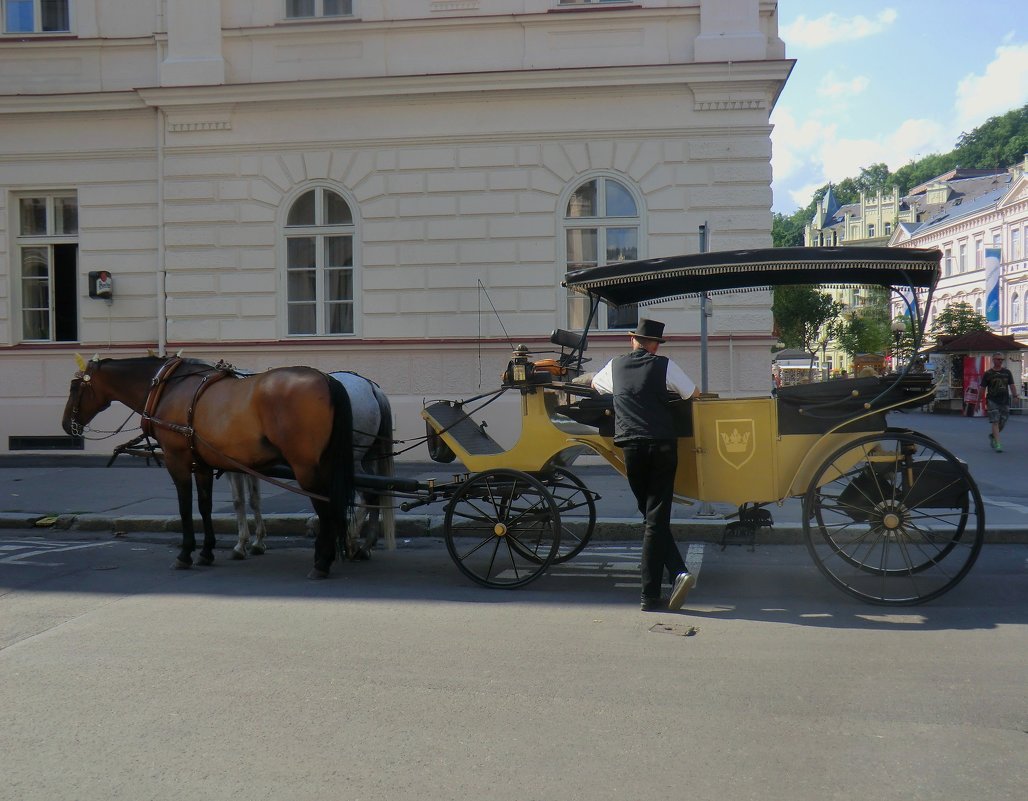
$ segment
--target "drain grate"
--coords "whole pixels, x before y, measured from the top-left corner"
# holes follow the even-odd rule
[[[662,633],[685,637],[695,636],[699,631],[698,627],[688,625],[658,623],[650,627],[649,631],[655,633]]]

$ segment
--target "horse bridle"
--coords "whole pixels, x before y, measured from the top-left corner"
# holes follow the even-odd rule
[[[99,362],[94,358],[81,364],[81,369],[77,371],[71,382],[74,401],[72,405],[69,423],[69,427],[73,436],[83,437],[87,427],[78,422],[83,391],[88,388],[91,392],[92,368]]]
[[[93,429],[89,429],[88,424],[84,425],[78,421],[83,393],[86,389],[92,392],[92,377],[94,368],[99,366],[100,362],[98,355],[91,358],[88,362],[82,361],[80,356],[76,355],[80,368],[76,373],[71,382],[71,391],[73,401],[69,418],[69,428],[73,437],[84,437],[87,430],[92,430],[105,436],[96,437],[92,439],[104,440],[116,435],[122,431],[136,412],[130,410],[128,417],[114,431],[97,431]]]

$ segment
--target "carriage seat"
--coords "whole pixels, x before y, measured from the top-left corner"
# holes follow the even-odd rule
[[[880,431],[886,427],[885,414],[881,409],[906,400],[901,408],[923,404],[925,400],[916,400],[932,389],[931,375],[926,374],[908,374],[897,382],[897,376],[838,379],[822,382],[782,387],[777,390],[779,434],[807,434],[824,433],[848,419],[873,411],[879,412],[842,429],[847,432]]]
[[[613,395],[596,393],[594,389],[594,395],[580,398],[572,403],[556,406],[555,411],[578,422],[598,429],[598,433],[602,436],[612,437],[614,433],[614,420]],[[675,396],[669,401],[675,425],[676,437],[693,437],[692,400]]]

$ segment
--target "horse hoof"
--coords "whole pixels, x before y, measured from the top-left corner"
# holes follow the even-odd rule
[[[321,580],[329,578],[329,571],[316,568],[313,568],[308,574],[308,579],[315,580]]]
[[[372,558],[370,550],[362,547],[356,550],[351,557],[351,561],[367,561]]]
[[[233,549],[231,553],[231,558],[234,560],[245,560],[246,554],[242,552]]]
[[[173,569],[180,570],[186,570],[192,568],[192,562],[180,559],[176,559],[172,566]]]
[[[266,552],[266,546],[253,546],[250,551],[250,555],[255,556],[264,555]]]
[[[197,559],[197,564],[201,566],[211,566],[215,560],[213,555],[208,556],[201,554]]]

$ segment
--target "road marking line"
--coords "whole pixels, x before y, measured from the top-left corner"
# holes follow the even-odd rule
[[[988,498],[983,496],[982,500],[985,504],[998,506],[1004,508],[1010,509],[1024,514],[1028,514],[1028,507],[1023,505],[1011,502]]]
[[[100,547],[106,547],[112,544],[108,542],[96,542],[83,544],[54,543],[55,547],[48,547],[33,551],[18,553],[11,556],[0,559],[0,564],[24,564],[24,560],[35,556],[46,555],[50,555],[84,549]],[[49,565],[54,567],[54,562]]]

